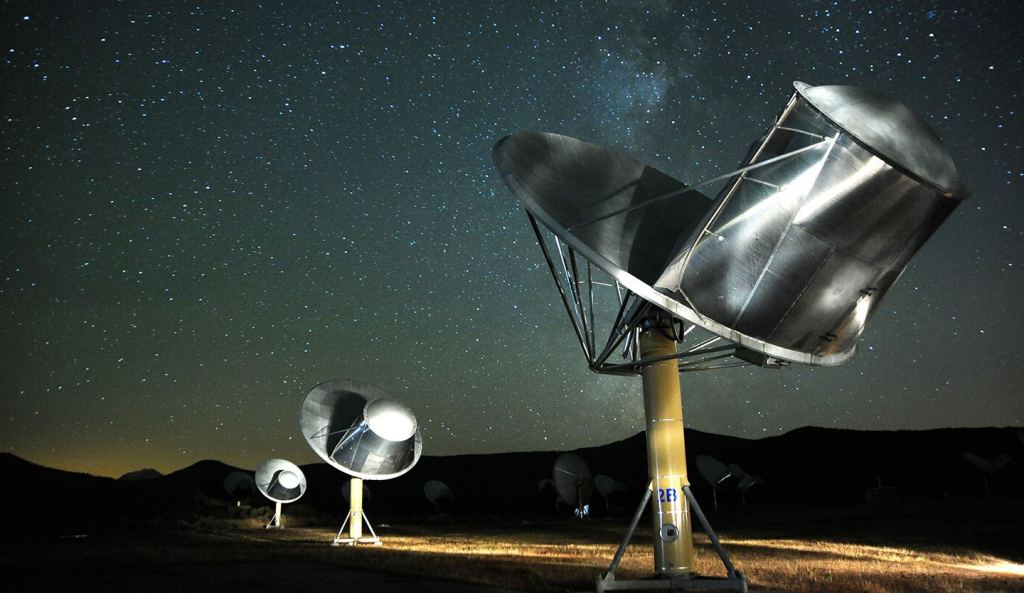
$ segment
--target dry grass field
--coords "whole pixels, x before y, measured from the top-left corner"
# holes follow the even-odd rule
[[[422,578],[501,587],[511,591],[592,591],[595,577],[606,569],[625,527],[619,521],[476,521],[377,525],[384,546],[331,547],[336,527],[302,525],[302,518],[294,517],[284,530],[264,530],[260,519],[205,520],[186,530],[94,534],[83,537],[5,539],[1,566],[11,590],[36,589],[40,574],[51,589],[172,591],[215,586],[218,592],[307,589],[352,581],[351,569],[369,570],[406,579],[389,587],[378,586],[375,593],[408,590],[408,584]],[[975,593],[1024,591],[1024,577],[1019,510],[1012,506],[976,511],[959,507],[938,507],[882,521],[860,513],[824,509],[722,518],[719,534],[737,566],[746,574],[754,591],[901,593],[948,591]],[[644,578],[652,572],[650,536],[643,522],[618,571],[620,578]],[[724,570],[702,533],[697,535],[697,570],[704,575],[724,575]],[[421,591],[450,591],[455,586],[435,583]]]
[[[335,548],[337,562],[352,566],[370,566],[383,570],[502,586],[527,591],[559,591],[592,589],[595,576],[606,570],[621,535],[620,526],[586,525],[506,526],[500,529],[432,528],[403,528],[386,530],[384,547]],[[779,539],[764,537],[732,537],[726,534],[722,537],[737,567],[746,574],[754,589],[811,593],[822,591],[879,593],[951,591],[985,593],[1001,591],[1024,591],[1024,566],[1002,558],[976,552],[929,546],[908,547],[845,543],[824,539]],[[622,578],[644,578],[653,572],[649,537],[640,536],[627,552],[617,574]],[[247,532],[247,538],[314,545],[332,541],[333,531],[306,528],[267,534]],[[724,569],[703,534],[696,536],[698,573],[724,576]]]

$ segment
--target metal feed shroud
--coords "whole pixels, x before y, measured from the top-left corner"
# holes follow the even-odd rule
[[[753,364],[769,367],[797,364],[835,366],[851,359],[868,319],[919,248],[966,196],[951,158],[930,128],[904,105],[852,86],[810,86],[796,81],[796,90],[772,127],[752,147],[738,169],[690,186],[628,157],[574,138],[543,132],[522,132],[503,138],[494,146],[493,159],[505,183],[524,205],[588,364],[597,373],[643,376],[651,491],[659,497],[652,505],[657,588],[675,589],[716,587],[746,590],[746,583],[723,552],[691,493],[686,470],[679,372]],[[718,583],[692,578],[691,511],[700,521],[727,568],[728,578]],[[652,588],[651,581],[614,581],[614,571],[647,497],[598,590]],[[676,344],[697,328],[708,335],[680,350]],[[720,186],[713,199],[697,190]]]

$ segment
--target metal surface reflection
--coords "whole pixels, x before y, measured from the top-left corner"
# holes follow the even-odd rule
[[[605,365],[609,352],[590,339],[586,297],[576,287],[594,264],[639,298],[734,343],[737,358],[765,365],[777,360],[816,365],[838,365],[852,357],[865,324],[912,257],[966,195],[950,157],[928,126],[905,106],[857,88],[840,86],[813,87],[797,82],[797,90],[777,120],[734,173],[694,185],[698,188],[723,179],[727,182],[713,202],[694,189],[636,161],[582,141],[553,134],[525,132],[506,137],[494,149],[494,161],[509,186],[537,222],[555,235],[556,256],[542,243],[560,285],[566,305],[593,369],[637,372],[639,366],[614,367]],[[628,335],[630,315],[642,306],[626,298],[613,334]],[[579,270],[575,252],[586,258],[587,271]],[[562,240],[572,257],[563,253]]]
[[[269,459],[261,464],[255,472],[255,483],[259,491],[266,497],[275,502],[287,503],[296,501],[304,494],[306,487],[306,479],[301,469],[292,462],[282,459]]]
[[[355,477],[372,480],[382,480],[394,478],[408,472],[419,459],[422,447],[422,437],[413,414],[408,408],[388,398],[383,391],[371,385],[354,381],[324,382],[312,389],[303,402],[300,418],[301,429],[306,440],[319,456],[333,466]]]

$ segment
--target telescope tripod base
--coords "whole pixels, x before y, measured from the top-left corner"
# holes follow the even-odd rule
[[[747,582],[740,572],[733,577],[710,578],[706,577],[682,577],[656,578],[636,580],[621,580],[602,578],[598,578],[595,592],[600,593],[607,591],[734,591],[742,593],[748,593]]]
[[[346,538],[336,537],[332,544],[333,546],[346,545],[351,546],[361,544],[368,544],[380,546],[382,542],[379,537],[374,536],[370,537],[365,536],[360,538]]]
[[[282,503],[279,501],[275,501],[275,512],[270,521],[266,524],[265,529],[279,529],[283,528],[281,517],[282,515]]]
[[[596,580],[595,593],[603,593],[607,591],[733,591],[739,593],[748,593],[748,583],[743,574],[735,568],[699,505],[689,486],[684,486],[683,491],[692,513],[698,520],[727,571],[727,577],[702,577],[690,574],[677,576],[667,575],[659,575],[653,578],[636,580],[616,580],[615,572],[628,545],[643,513],[651,498],[651,488],[649,487],[639,505],[607,572]]]
[[[356,537],[343,537],[347,525],[352,514],[346,515],[346,518],[331,546],[347,545],[351,546],[361,544],[367,544],[379,546],[382,545],[381,539],[377,536],[365,514],[360,511],[360,524],[364,523],[371,532],[372,536],[366,536],[360,535]]]

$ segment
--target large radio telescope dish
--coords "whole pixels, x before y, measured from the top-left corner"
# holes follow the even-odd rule
[[[300,423],[303,435],[310,446],[322,459],[334,467],[354,477],[370,480],[386,480],[400,476],[412,469],[420,457],[422,446],[422,437],[414,415],[406,406],[389,398],[382,390],[369,384],[353,381],[324,382],[313,388],[307,395],[302,405]]]
[[[845,86],[812,86],[796,82],[796,93],[777,123],[736,172],[695,185],[726,182],[714,200],[663,173],[620,154],[571,137],[541,132],[520,132],[498,141],[492,155],[504,180],[529,213],[557,278],[591,367],[599,372],[636,373],[639,364],[609,365],[609,354],[626,339],[642,304],[657,307],[732,344],[730,353],[743,361],[769,366],[787,362],[828,366],[841,364],[853,356],[867,321],[913,255],[966,196],[950,156],[926,123],[904,106],[864,90]],[[621,289],[613,298],[621,303],[611,344],[597,343],[589,309],[597,296],[588,289],[592,263]],[[557,236],[553,248],[547,247],[536,222]],[[727,351],[702,347],[702,354]]]
[[[832,366],[849,361],[872,314],[917,251],[966,196],[950,156],[928,125],[904,105],[850,86],[812,86],[795,81],[795,92],[770,129],[754,144],[737,170],[690,186],[629,157],[566,135],[531,131],[515,133],[496,142],[491,155],[505,183],[524,206],[590,369],[598,373],[643,375],[648,467],[652,482],[640,510],[656,492],[652,505],[655,571],[664,579],[691,578],[694,558],[689,512],[701,522],[727,570],[727,580],[713,585],[746,592],[748,584],[719,545],[688,485],[679,372],[753,364],[771,368],[791,363]],[[637,519],[597,589],[615,581],[614,573]],[[712,336],[680,350],[677,344],[695,327]],[[730,475],[720,462],[705,468],[713,485]],[[645,581],[616,582],[615,589],[648,587]]]

